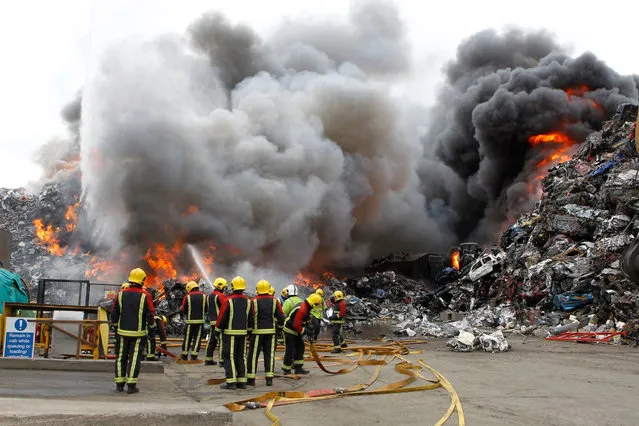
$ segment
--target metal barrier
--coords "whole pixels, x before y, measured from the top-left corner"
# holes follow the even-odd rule
[[[35,302],[39,304],[56,305],[69,305],[73,300],[77,300],[76,306],[89,306],[90,284],[88,280],[77,280],[49,279],[48,278],[38,280],[37,298]]]
[[[96,306],[99,302],[107,297],[107,292],[117,293],[120,288],[120,284],[96,283],[92,283],[87,280],[78,280],[52,279],[46,278],[38,280],[37,296],[36,303],[40,304],[63,305],[74,304],[78,306]]]

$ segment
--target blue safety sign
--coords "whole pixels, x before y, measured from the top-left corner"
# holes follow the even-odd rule
[[[6,326],[5,335],[3,345],[3,356],[6,358],[33,358],[34,354],[35,332],[35,322],[30,322],[23,318],[11,317],[7,317],[5,322]]]

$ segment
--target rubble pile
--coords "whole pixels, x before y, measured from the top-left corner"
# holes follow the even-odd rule
[[[83,274],[90,259],[90,250],[84,247],[76,228],[77,223],[73,223],[73,228],[66,228],[67,223],[65,215],[68,206],[72,206],[77,200],[73,186],[68,180],[63,184],[49,183],[42,191],[34,195],[22,188],[16,189],[0,188],[0,228],[9,231],[12,235],[11,268],[22,277],[30,287],[34,287],[40,277],[51,276],[51,272],[56,270],[77,271],[75,279],[85,279]],[[56,237],[49,245],[38,244],[34,224],[35,219],[41,219],[44,231]],[[67,248],[74,238],[73,244],[79,249],[71,250]]]
[[[637,105],[622,104],[611,121],[606,122],[601,132],[591,134],[572,159],[553,168],[542,180],[543,196],[534,210],[523,216],[503,233],[500,246],[488,249],[472,262],[462,262],[462,272],[444,270],[438,278],[438,288],[420,301],[430,316],[445,309],[466,312],[468,317],[454,326],[461,330],[482,326],[519,327],[542,336],[559,333],[580,327],[587,331],[626,331],[632,334],[639,314],[639,283],[626,277],[622,272],[622,254],[634,240],[639,228],[639,158],[634,138]],[[423,324],[425,334],[446,335],[446,330],[433,324]]]

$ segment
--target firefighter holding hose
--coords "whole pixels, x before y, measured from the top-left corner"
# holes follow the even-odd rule
[[[152,297],[142,286],[146,278],[146,273],[139,267],[130,272],[128,280],[129,287],[120,291],[114,303],[111,315],[111,322],[117,328],[118,348],[115,365],[115,382],[117,391],[122,392],[127,383],[127,393],[131,394],[139,392],[137,385],[141,362],[144,350],[144,345],[147,334],[154,333],[155,326],[154,317],[155,312]]]
[[[304,353],[305,349],[304,340],[305,329],[309,324],[312,308],[322,303],[322,298],[318,294],[313,293],[304,301],[293,308],[290,312],[285,321],[283,329],[285,338],[285,353],[282,368],[285,374],[290,374],[294,367],[295,374],[309,374],[309,371],[304,369]]]
[[[181,307],[182,312],[186,315],[186,331],[182,347],[181,360],[187,360],[190,354],[190,360],[197,360],[198,358],[202,337],[203,327],[206,319],[207,311],[207,297],[204,293],[200,291],[198,284],[194,281],[190,281],[186,286],[187,295],[184,298]]]
[[[346,344],[341,334],[343,323],[344,325],[346,314],[346,304],[344,300],[344,293],[341,291],[335,291],[331,299],[334,304],[333,309],[333,313],[330,319],[332,327],[332,337],[334,345],[333,353],[341,353]]]

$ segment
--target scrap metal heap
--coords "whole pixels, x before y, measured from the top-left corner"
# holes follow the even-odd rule
[[[451,250],[451,264],[435,276],[435,289],[429,292],[422,280],[412,280],[390,272],[376,272],[354,280],[334,280],[328,286],[347,290],[349,310],[357,320],[389,318],[395,322],[397,333],[412,336],[419,334],[454,338],[463,330],[462,341],[453,339],[451,345],[455,351],[484,346],[484,350],[508,350],[502,336],[482,334],[475,329],[512,329],[544,336],[580,327],[588,331],[626,331],[630,337],[639,338],[639,282],[622,274],[622,255],[639,233],[639,156],[635,139],[636,105],[623,104],[599,132],[592,133],[571,160],[552,168],[541,181],[543,196],[532,211],[520,218],[503,233],[500,246],[479,249],[469,242]]]

